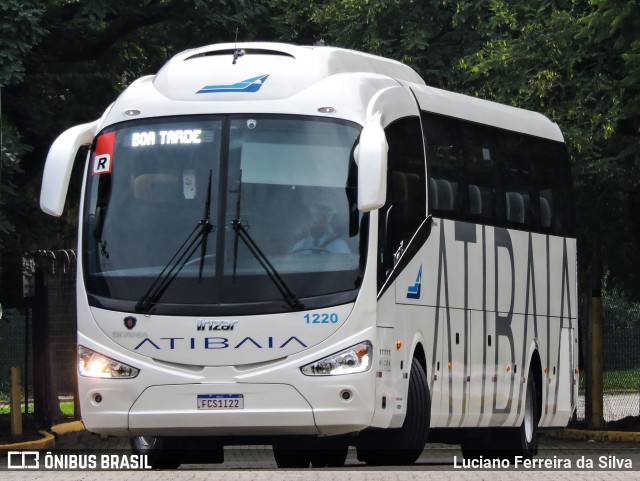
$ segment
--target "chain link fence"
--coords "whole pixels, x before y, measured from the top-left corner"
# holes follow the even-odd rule
[[[76,314],[76,253],[71,250],[45,251],[41,250],[23,256],[21,278],[15,275],[11,282],[22,283],[23,300],[12,299],[13,307],[4,310],[0,327],[0,414],[9,414],[10,372],[12,367],[20,367],[20,378],[22,410],[26,415],[22,420],[25,425],[34,425],[47,428],[57,423],[79,417],[76,400],[76,333],[77,329]]]
[[[76,417],[77,411],[75,396],[77,390],[76,363],[77,322],[76,317],[76,253],[71,250],[54,251],[55,258],[47,257],[47,261],[41,263],[39,267],[46,275],[46,293],[48,308],[48,315],[41,321],[48,322],[48,357],[45,361],[48,368],[47,379],[51,386],[52,404],[50,412],[52,424],[70,417]]]
[[[614,290],[603,295],[603,347],[604,369],[603,387],[604,391],[604,421],[616,421],[629,416],[640,416],[640,303],[631,301],[618,291]]]
[[[609,290],[605,289],[602,298],[603,329],[602,336],[603,364],[603,417],[605,422],[612,423],[632,417],[640,418],[640,302],[634,302],[621,292],[615,289]],[[585,409],[586,373],[581,370],[577,422],[584,421],[586,417]],[[581,317],[581,341],[583,345],[581,351],[585,357],[590,355],[587,336],[589,319],[585,309],[585,313]]]
[[[33,385],[31,351],[32,340],[30,334],[32,329],[30,312],[29,308],[13,308],[4,310],[0,325],[0,365],[0,414],[9,414],[9,398],[11,382],[10,373],[10,367],[16,367],[20,368],[21,399],[25,412],[33,411]]]

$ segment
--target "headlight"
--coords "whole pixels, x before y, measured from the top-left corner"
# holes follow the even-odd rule
[[[78,369],[81,376],[97,378],[122,379],[129,378],[134,378],[139,374],[139,369],[135,368],[91,350],[83,346],[78,346]]]
[[[306,375],[337,375],[358,373],[366,371],[371,367],[372,349],[372,345],[369,341],[365,341],[339,352],[314,362],[301,367],[302,373]]]

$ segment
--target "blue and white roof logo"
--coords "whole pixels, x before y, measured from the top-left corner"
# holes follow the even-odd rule
[[[407,288],[407,299],[420,299],[421,291],[421,283],[422,269],[422,265],[421,265],[418,272],[415,283]]]
[[[269,75],[270,74],[262,75],[241,81],[234,84],[222,85],[216,85],[206,86],[196,92],[197,94],[204,93],[214,93],[237,92],[253,93],[258,91],[262,87]]]

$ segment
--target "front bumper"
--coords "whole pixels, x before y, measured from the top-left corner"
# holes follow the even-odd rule
[[[187,385],[152,386],[146,389],[136,401],[129,412],[129,430],[131,435],[152,435],[156,436],[179,435],[212,435],[217,436],[283,434],[318,434],[311,407],[306,401],[293,387],[285,385],[235,384],[193,384]],[[198,394],[243,394],[244,409],[210,410],[198,410],[196,404]]]
[[[352,386],[339,385],[323,386],[312,400],[316,406],[312,406],[302,394],[291,385],[282,384],[222,383],[207,383],[149,386],[135,399],[127,401],[120,390],[114,389],[111,393],[107,383],[96,380],[93,389],[86,389],[82,405],[83,420],[87,429],[92,432],[117,436],[249,436],[304,435],[336,435],[359,431],[369,426],[372,418],[371,408],[365,401],[366,397]],[[206,410],[197,409],[197,396],[214,394],[242,394],[244,401],[244,409]],[[343,399],[341,395],[347,389],[350,394],[349,399]],[[101,402],[95,402],[97,393]]]

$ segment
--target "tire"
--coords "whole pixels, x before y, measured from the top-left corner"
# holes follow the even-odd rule
[[[134,454],[146,455],[148,463],[153,469],[175,469],[179,467],[182,462],[179,455],[179,451],[175,449],[171,449],[171,442],[168,438],[156,437],[138,436],[130,439],[131,448]]]
[[[311,451],[304,449],[295,449],[290,446],[285,446],[275,444],[277,445],[273,445],[273,450],[274,458],[278,468],[287,469],[301,469],[308,468],[311,463]]]
[[[157,469],[175,469],[184,463],[196,464],[207,463],[224,463],[224,453],[223,446],[217,438],[213,437],[156,437],[138,436],[130,439],[132,451],[136,454],[145,454],[151,467]]]
[[[525,400],[525,408],[523,421],[520,427],[512,431],[508,438],[509,446],[513,446],[513,450],[507,450],[510,457],[521,456],[526,459],[532,459],[537,452],[538,444],[538,411],[536,391],[536,382],[533,374],[530,370],[527,379],[527,384]]]
[[[327,437],[329,438],[318,438],[318,445],[314,447],[311,457],[311,466],[315,468],[320,468],[327,467],[332,468],[344,466],[348,452],[348,444],[344,438]]]
[[[291,469],[300,469],[309,468],[311,464],[311,457],[312,453],[310,437],[299,437],[295,436],[285,438],[273,444],[272,448],[275,461],[278,468]]]
[[[348,452],[348,445],[345,438],[341,437],[329,437],[325,438],[309,437],[296,437],[273,445],[273,452],[276,463],[279,468],[292,469],[302,469],[310,467],[318,468],[327,467],[340,467],[344,465]]]
[[[497,458],[497,451],[491,450],[491,432],[487,427],[485,436],[475,437],[463,440],[461,443],[461,448],[462,454],[465,459],[479,459],[481,456],[486,459],[493,459]]]
[[[500,428],[491,430],[491,441],[483,448],[469,451],[470,458],[481,454],[484,458],[514,460],[517,455],[525,459],[532,459],[538,450],[538,410],[536,392],[536,382],[532,371],[528,372],[527,383],[525,397],[524,417],[520,426],[516,428]]]
[[[431,408],[427,377],[420,363],[414,358],[412,362],[408,393],[406,417],[401,428],[396,429],[372,430],[363,432],[357,447],[358,459],[370,465],[378,466],[383,465],[409,465],[415,463],[421,454],[427,442]]]

